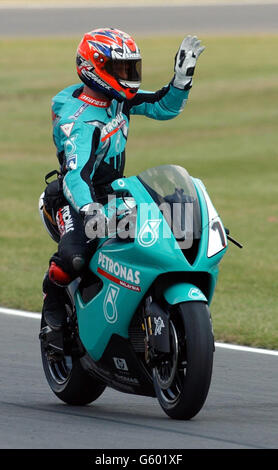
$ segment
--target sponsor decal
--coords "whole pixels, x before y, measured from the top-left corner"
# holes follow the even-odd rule
[[[111,53],[111,57],[114,59],[140,59],[141,57],[140,53],[137,47],[138,46],[133,45],[130,48],[124,41],[121,49],[118,46],[118,44],[116,45],[113,44],[111,48],[112,49]]]
[[[113,260],[101,252],[99,253],[98,264],[101,265],[97,268],[97,272],[111,281],[123,287],[136,292],[141,292],[141,288],[139,287],[140,281],[140,274],[141,274],[139,270],[134,270],[125,266],[118,262]]]
[[[66,141],[64,144],[64,148],[66,156],[69,157],[73,155],[76,151],[76,144],[75,142],[78,135],[76,135],[67,140]]]
[[[118,315],[116,304],[116,302],[120,288],[112,284],[109,284],[104,301],[103,306],[104,315],[108,323],[114,323],[117,321]]]
[[[138,242],[141,246],[145,247],[149,247],[154,245],[158,238],[158,230],[161,220],[157,219],[150,219],[145,222],[140,230],[139,234],[138,235]]]
[[[101,132],[101,142],[103,142],[110,137],[120,130],[126,123],[126,121],[121,111],[119,114],[106,125],[103,128]]]
[[[56,220],[57,224],[61,237],[66,233],[71,232],[69,231],[74,231],[73,221],[70,213],[70,209],[69,205],[67,205],[62,208],[59,209],[56,215]]]
[[[126,363],[125,359],[121,358],[113,357],[113,360],[115,365],[117,369],[121,370],[128,371],[127,363]]]
[[[63,125],[60,125],[60,128],[64,134],[68,137],[69,137],[72,131],[73,125],[74,127],[74,122],[70,122],[72,123],[67,123]]]
[[[114,377],[122,381],[132,385],[133,384],[139,384],[139,383],[138,379],[125,375],[121,375],[116,373],[115,372]]]
[[[126,289],[132,290],[136,292],[141,292],[141,288],[138,286],[136,286],[127,282],[112,275],[106,272],[100,268],[98,266],[97,272],[98,270],[98,273],[115,283],[121,285],[121,287],[128,288]]]
[[[189,297],[193,299],[200,298],[200,297],[203,298],[203,293],[199,290],[201,289],[195,288],[191,288],[188,294]]]
[[[89,104],[87,103],[83,103],[79,108],[73,115],[69,116],[69,119],[72,119],[77,120],[80,115],[89,107]]]
[[[69,158],[68,159],[66,164],[66,168],[70,170],[73,170],[77,168],[77,155],[75,154]]]
[[[67,161],[66,165],[67,169],[73,170],[77,168],[77,162],[76,145],[75,141],[78,136],[79,135],[76,135],[67,140],[64,144],[65,153]]]
[[[82,93],[78,98],[86,103],[97,107],[104,108],[108,107],[110,105],[110,101],[106,100],[98,100],[84,93]]]
[[[78,57],[78,66],[81,74],[86,78],[90,80],[93,80],[101,86],[107,89],[107,90],[111,90],[111,88],[109,84],[108,84],[99,77],[94,73],[94,68],[91,63],[82,58],[79,54]]]
[[[111,90],[111,86],[101,79],[93,72],[93,68],[91,66],[90,70],[88,70],[82,69],[81,72],[84,76],[90,79],[92,79],[101,86],[108,90]]]
[[[157,336],[157,335],[161,335],[161,331],[165,326],[165,325],[162,318],[159,315],[158,319],[157,317],[154,317],[155,329],[154,335]]]

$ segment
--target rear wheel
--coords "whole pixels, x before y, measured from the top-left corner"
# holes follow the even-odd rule
[[[46,378],[51,389],[58,398],[68,404],[73,405],[85,405],[90,403],[97,399],[103,392],[107,386],[90,375],[81,365],[80,358],[70,354],[66,355],[63,353],[63,349],[59,350],[59,344],[63,344],[63,339],[59,340],[59,335],[63,334],[57,331],[57,341],[54,336],[53,346],[45,340],[41,340],[41,354],[43,366]],[[42,317],[41,328],[47,328],[43,318]]]
[[[188,420],[195,416],[201,409],[206,399],[210,384],[213,364],[214,342],[209,310],[206,304],[202,302],[187,302],[176,305],[170,319],[170,336],[171,352],[169,356],[153,369],[153,376],[154,384],[158,400],[165,413],[172,418]]]

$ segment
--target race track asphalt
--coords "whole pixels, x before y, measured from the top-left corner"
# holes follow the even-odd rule
[[[0,332],[0,449],[218,449],[276,449],[278,441],[278,356],[216,348],[213,375],[210,391],[205,405],[196,417],[190,421],[174,421],[166,416],[155,399],[125,394],[107,388],[99,399],[87,407],[72,407],[64,404],[54,395],[45,379],[41,363],[38,335],[40,322],[35,319],[0,314],[1,327]]]
[[[232,5],[221,5],[189,6],[146,7],[104,8],[99,7],[81,8],[13,9],[0,9],[0,36],[16,37],[31,36],[47,36],[51,35],[70,36],[80,35],[95,28],[106,26],[119,28],[132,34],[222,34],[269,33],[277,33],[278,27],[278,4]]]

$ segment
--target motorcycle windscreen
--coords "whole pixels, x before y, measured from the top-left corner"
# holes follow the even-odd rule
[[[197,192],[190,176],[184,168],[174,165],[164,165],[149,169],[139,174],[138,178],[150,194],[152,198],[158,206],[171,229],[182,250],[186,250],[191,248],[195,240],[201,239],[201,214]]]

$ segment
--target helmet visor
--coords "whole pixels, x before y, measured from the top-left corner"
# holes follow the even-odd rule
[[[117,80],[124,86],[131,87],[139,87],[141,82],[141,66],[142,60],[140,59],[115,60],[112,59],[107,61],[105,65],[105,70],[112,76]]]

